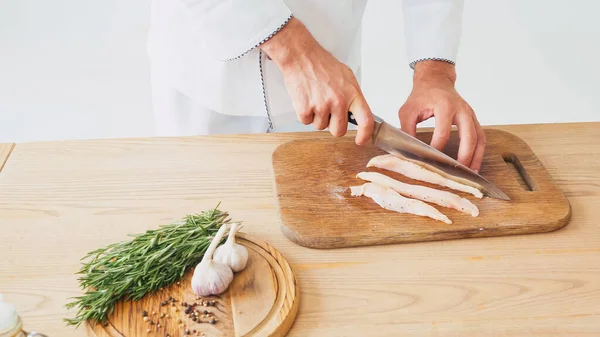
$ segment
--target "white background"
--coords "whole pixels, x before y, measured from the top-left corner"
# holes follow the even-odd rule
[[[0,141],[20,141],[143,136],[152,135],[152,117],[148,65],[145,48],[149,17],[149,0],[103,0],[99,1],[65,0],[1,0],[0,5]],[[517,1],[466,0],[458,68],[458,89],[473,107],[483,125],[498,124],[600,121],[600,65],[600,21],[596,18],[600,10],[600,2],[589,0],[539,0]],[[368,5],[364,20],[363,61],[363,89],[374,112],[398,125],[396,112],[411,90],[411,72],[407,65],[404,47],[401,0],[371,0]]]

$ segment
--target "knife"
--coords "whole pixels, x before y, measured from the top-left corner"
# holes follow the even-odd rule
[[[374,128],[372,138],[372,145],[381,149],[390,154],[403,157],[411,161],[417,162],[422,165],[450,179],[457,180],[464,184],[480,189],[484,195],[494,198],[504,200],[510,200],[510,198],[500,189],[485,178],[451,157],[425,143],[414,137],[387,123],[381,118],[374,114]],[[348,122],[358,126],[352,112],[348,112]]]

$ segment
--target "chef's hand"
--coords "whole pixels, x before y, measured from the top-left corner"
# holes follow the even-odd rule
[[[417,124],[435,116],[435,127],[430,146],[442,151],[449,140],[452,124],[457,126],[460,140],[457,161],[478,172],[483,158],[486,141],[485,135],[471,107],[457,92],[454,85],[456,78],[454,65],[440,61],[424,61],[416,63],[413,81],[413,89],[405,104],[400,108],[399,113],[402,130],[414,136]]]
[[[348,111],[352,112],[358,124],[357,135],[355,141],[358,145],[363,145],[369,140],[372,134],[374,123],[372,113],[361,91],[358,83],[352,71],[344,64],[340,62],[317,42],[301,22],[293,17],[286,26],[260,47],[275,63],[282,73],[287,90],[291,98],[299,120],[305,125],[313,124],[316,129],[323,130],[328,127],[330,132],[333,136],[340,137],[346,134],[348,125]]]

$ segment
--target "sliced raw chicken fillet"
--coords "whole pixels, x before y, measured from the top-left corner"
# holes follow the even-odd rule
[[[374,167],[391,171],[401,174],[409,178],[438,185],[462,192],[469,193],[478,198],[483,198],[483,193],[479,190],[471,186],[465,185],[444,177],[437,173],[431,171],[419,165],[390,154],[373,157],[367,164],[366,167]]]
[[[474,217],[479,216],[479,211],[477,207],[468,200],[457,195],[446,191],[442,191],[424,186],[412,185],[401,182],[383,174],[376,172],[361,172],[357,174],[357,178],[390,188],[402,195],[406,197],[417,199],[422,201],[434,203],[440,206],[457,210],[461,212],[469,214]]]
[[[391,211],[395,211],[401,213],[407,213],[431,218],[448,224],[452,224],[452,222],[449,218],[432,206],[421,201],[403,197],[397,192],[390,188],[369,182],[359,186],[350,186],[351,194],[353,196],[365,196],[370,198],[383,208]]]

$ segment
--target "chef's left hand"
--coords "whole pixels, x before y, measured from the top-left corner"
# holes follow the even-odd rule
[[[415,136],[417,124],[435,116],[435,125],[432,140],[430,145],[439,150],[443,150],[449,139],[452,125],[457,125],[460,141],[457,161],[478,172],[483,158],[486,141],[485,135],[477,119],[473,110],[465,100],[459,95],[454,86],[456,79],[454,65],[440,61],[424,61],[416,63],[413,81],[413,89],[405,104],[399,109],[399,117],[403,131]]]

